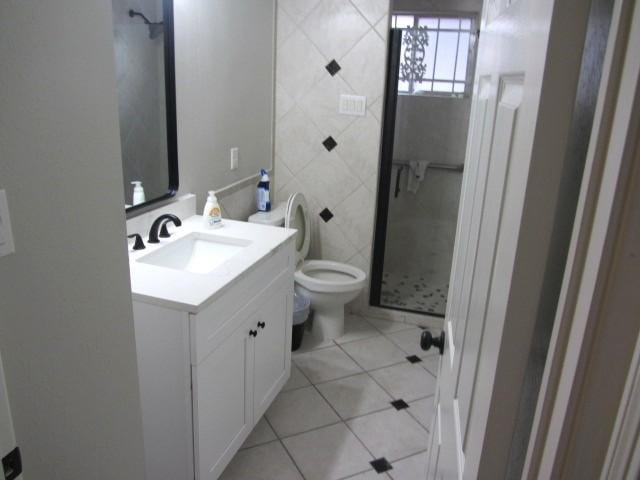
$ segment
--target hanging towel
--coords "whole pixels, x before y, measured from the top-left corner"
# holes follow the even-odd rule
[[[408,169],[407,190],[415,195],[418,191],[419,187],[425,176],[426,169],[428,168],[429,162],[427,161],[408,161],[409,168]]]

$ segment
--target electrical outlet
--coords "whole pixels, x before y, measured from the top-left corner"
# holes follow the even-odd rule
[[[238,168],[239,156],[239,147],[235,147],[230,149],[230,170],[235,170]]]
[[[11,254],[15,252],[11,226],[8,207],[7,199],[5,190],[0,190],[0,257]]]

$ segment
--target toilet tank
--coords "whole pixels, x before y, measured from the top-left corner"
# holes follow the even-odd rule
[[[284,226],[285,221],[286,207],[286,202],[284,202],[279,204],[274,208],[268,212],[257,212],[248,217],[248,222],[274,226]]]

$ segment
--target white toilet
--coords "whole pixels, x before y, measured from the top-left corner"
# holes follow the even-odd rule
[[[345,304],[356,298],[365,285],[366,275],[363,271],[353,266],[337,262],[322,260],[305,260],[308,253],[311,239],[310,219],[306,199],[302,193],[295,193],[290,197],[285,205],[280,205],[270,212],[253,214],[249,219],[250,222],[278,225],[284,224],[285,228],[293,228],[297,230],[296,243],[296,262],[295,285],[296,291],[310,298],[313,312],[313,335],[322,339],[331,339],[341,337],[344,332],[344,310]]]

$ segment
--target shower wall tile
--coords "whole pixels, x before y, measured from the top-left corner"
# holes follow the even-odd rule
[[[351,172],[335,150],[330,152],[325,151],[310,162],[297,176],[305,188],[304,193],[313,196],[320,204],[324,199],[324,204],[332,210],[360,186],[360,182],[355,174]]]
[[[305,18],[312,10],[318,4],[319,0],[278,0],[278,5],[282,7],[291,17],[293,21],[297,24],[301,23]]]
[[[298,102],[301,108],[314,123],[323,134],[336,136],[347,128],[357,117],[345,115],[339,115],[337,107],[337,101],[341,94],[352,94],[354,92],[344,80],[338,75],[332,76],[327,72],[325,76],[311,88],[309,92]]]
[[[302,24],[302,28],[313,42],[328,60],[334,58],[340,60],[371,27],[349,0],[322,0],[318,6],[310,13]]]
[[[294,175],[298,174],[302,169],[308,165],[311,161],[325,150],[321,143],[322,135],[313,122],[309,121],[299,107],[295,106],[283,118],[276,122],[276,144],[275,149],[277,157],[281,160]]]
[[[387,15],[386,15],[377,22],[375,26],[375,30],[382,39],[386,41],[386,39],[388,32],[390,28],[389,20],[389,16]]]
[[[388,0],[353,0],[352,2],[357,9],[364,15],[371,25],[375,25],[380,19],[388,14],[389,8]]]
[[[324,67],[326,60],[309,39],[302,31],[297,30],[277,49],[276,62],[276,79],[290,96],[298,100],[310,91],[317,81],[324,77],[327,73]]]
[[[376,174],[378,169],[379,149],[379,140],[381,133],[381,126],[379,121],[369,111],[366,116],[360,118],[351,124],[348,128],[338,139],[338,145],[337,150],[348,165],[356,174],[362,182],[367,182],[372,176]]]
[[[304,192],[309,204],[313,233],[309,257],[347,262],[369,272],[380,146],[380,123],[385,73],[386,40],[389,5],[389,0],[279,0],[279,9],[277,61],[275,191],[276,202],[285,201],[292,192]],[[367,95],[367,114],[363,117],[338,115],[339,94]],[[328,137],[334,138],[338,145],[328,152],[321,143]],[[364,308],[367,292],[352,304],[352,310]],[[325,68],[333,59],[342,67],[332,75]],[[334,215],[329,222],[323,221],[319,215],[326,207]]]
[[[385,61],[386,57],[385,44],[374,29],[370,29],[367,33],[347,54],[342,60],[344,64],[342,74],[345,79],[353,88],[373,102],[382,94],[383,89],[384,79],[379,76],[378,73],[385,70]]]
[[[280,84],[276,83],[275,100],[275,111],[276,119],[279,120],[283,118],[295,105],[295,101],[286,91]]]
[[[357,190],[336,207],[335,212],[336,217],[335,221],[348,238],[354,245],[367,240],[371,241],[373,229],[373,220],[375,208],[375,196],[364,186],[360,186]]]
[[[288,13],[281,7],[282,1],[279,1],[279,6],[277,10],[277,17],[276,34],[277,46],[281,45],[296,29],[296,24]]]

